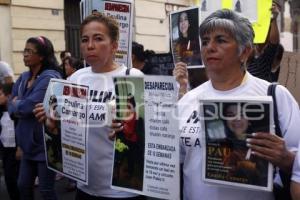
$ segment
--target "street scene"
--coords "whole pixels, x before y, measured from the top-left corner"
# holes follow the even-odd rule
[[[298,128],[300,121],[300,0],[63,0],[42,1],[38,0],[0,0],[0,200],[163,200],[300,200],[300,136]]]

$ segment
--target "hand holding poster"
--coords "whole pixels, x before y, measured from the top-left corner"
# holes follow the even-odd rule
[[[253,189],[271,191],[273,184],[273,166],[265,160],[254,155],[252,155],[251,150],[246,144],[246,140],[251,137],[252,133],[259,132],[274,132],[273,127],[273,121],[272,100],[269,96],[264,98],[240,99],[209,99],[201,101],[202,119],[202,124],[205,128],[205,147],[203,153],[204,162],[202,174],[203,180],[210,183],[221,184],[236,187],[241,187]]]
[[[88,87],[69,83],[69,82],[57,79],[51,79],[43,103],[47,118],[45,122],[44,131],[45,148],[47,164],[48,168],[61,173],[74,180],[87,184],[88,171],[87,164],[87,125],[87,111]]]
[[[178,124],[175,117],[177,94],[176,82],[173,77],[159,76],[145,76],[144,78],[138,77],[118,77],[114,78],[116,86],[117,104],[117,118],[123,125],[123,131],[117,134],[115,145],[114,165],[113,169],[112,186],[115,189],[128,191],[148,196],[165,199],[170,199],[174,200],[179,199],[179,143]]]
[[[171,42],[172,52],[174,60],[174,63],[183,62],[187,64],[189,68],[199,68],[202,64],[200,53],[199,29],[199,8],[191,8],[183,10],[172,12],[170,16],[170,24]]]

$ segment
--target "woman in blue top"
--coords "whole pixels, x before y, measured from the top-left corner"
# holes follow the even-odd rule
[[[21,199],[26,200],[34,200],[34,195],[33,190],[35,177],[39,176],[39,185],[41,194],[44,199],[57,199],[54,189],[54,183],[55,173],[47,169],[46,165],[42,126],[34,116],[33,109],[36,104],[42,102],[50,79],[53,78],[60,78],[61,76],[57,70],[58,63],[54,55],[54,51],[52,43],[44,36],[29,38],[26,42],[25,48],[23,52],[23,59],[24,63],[30,70],[22,73],[13,88],[12,95],[10,100],[8,109],[10,114],[18,118],[18,123],[16,128],[17,142],[23,153],[21,161],[20,172],[18,180],[18,184],[20,192]]]

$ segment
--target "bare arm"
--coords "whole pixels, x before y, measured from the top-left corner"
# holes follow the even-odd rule
[[[184,94],[188,92],[188,76],[187,65],[185,63],[181,62],[177,63],[176,64],[175,69],[173,71],[173,75],[178,83],[179,83],[179,92],[178,99],[180,99]]]
[[[292,199],[295,200],[299,200],[300,198],[300,183],[299,183],[292,181],[291,184],[291,191]]]
[[[269,37],[268,42],[272,44],[279,44],[280,40],[280,36],[278,27],[277,22],[277,15],[278,17],[280,10],[279,12],[279,8],[276,3],[273,3],[272,6],[271,10],[272,14],[271,25],[270,23]]]

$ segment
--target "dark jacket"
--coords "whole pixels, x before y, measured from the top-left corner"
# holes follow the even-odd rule
[[[30,88],[27,89],[26,87],[28,80],[31,76],[31,72],[23,72],[14,85],[11,98],[12,99],[18,95],[18,99],[15,104],[10,100],[8,108],[9,114],[18,118],[18,123],[16,129],[17,143],[22,149],[24,158],[34,160],[41,161],[45,161],[45,156],[43,136],[42,124],[38,122],[33,113],[33,110],[36,104],[43,102],[44,97],[48,86],[48,84],[51,78],[59,78],[61,77],[59,72],[52,70],[45,70],[39,75]]]

